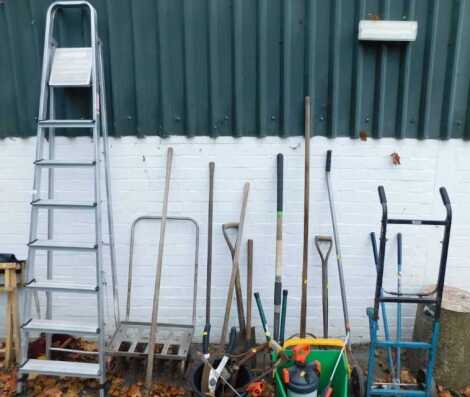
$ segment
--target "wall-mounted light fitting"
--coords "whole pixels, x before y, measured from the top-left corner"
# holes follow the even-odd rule
[[[371,20],[361,20],[359,23],[359,30],[358,39],[362,41],[385,41],[408,42],[416,41],[418,25],[417,21],[401,21],[385,20],[381,21]]]

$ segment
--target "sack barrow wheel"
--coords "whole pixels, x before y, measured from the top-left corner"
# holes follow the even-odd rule
[[[365,397],[365,391],[366,379],[363,370],[359,366],[355,365],[352,368],[350,376],[350,396],[355,397]]]
[[[426,382],[427,374],[426,369],[422,368],[423,369],[419,369],[416,375],[416,380],[422,390],[426,390]],[[436,382],[434,378],[433,378],[430,392],[431,392],[430,396],[428,397],[437,397],[438,395],[438,391]]]

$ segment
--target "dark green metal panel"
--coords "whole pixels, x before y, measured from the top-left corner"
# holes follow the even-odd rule
[[[104,43],[111,133],[117,136],[125,135],[250,136],[290,136],[303,134],[303,97],[312,95],[314,120],[312,133],[329,137],[348,136],[356,138],[363,132],[372,137],[423,138],[470,138],[470,46],[470,6],[467,0],[91,0],[99,15],[100,35]],[[45,14],[51,0],[0,0],[0,137],[35,135]],[[411,44],[360,43],[357,39],[358,20],[370,18],[418,20],[418,40]],[[69,10],[61,15],[57,26],[60,43],[74,46],[83,45],[89,38],[84,13]],[[80,90],[66,92],[73,100],[59,110],[65,115],[83,115],[87,110]]]

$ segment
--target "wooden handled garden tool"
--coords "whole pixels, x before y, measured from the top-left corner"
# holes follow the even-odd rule
[[[333,241],[330,236],[315,236],[314,242],[317,250],[319,254],[321,260],[322,278],[322,294],[323,328],[323,334],[324,338],[328,338],[328,315],[329,310],[328,299],[329,295],[328,288],[328,260],[332,249]],[[324,247],[326,247],[326,251],[323,251]]]
[[[210,324],[211,291],[211,284],[212,262],[212,253],[213,231],[213,212],[214,190],[214,183],[215,163],[210,161],[209,166],[209,189],[208,212],[208,233],[207,256],[207,264],[206,287],[206,325]]]
[[[209,189],[208,212],[208,236],[207,259],[206,291],[206,321],[203,334],[202,346],[203,354],[206,360],[204,363],[203,371],[201,379],[201,389],[203,393],[208,393],[208,380],[211,368],[209,362],[210,355],[209,353],[210,331],[211,326],[210,321],[211,291],[212,254],[213,224],[213,207],[214,185],[215,162],[209,162]]]
[[[147,395],[149,396],[151,391],[155,352],[155,348],[157,328],[158,315],[159,295],[162,270],[162,266],[167,218],[170,183],[173,154],[173,148],[169,147],[167,151],[166,173],[165,180],[165,185],[162,210],[159,242],[156,269],[155,285],[152,309],[152,315],[149,339],[145,387]]]
[[[247,293],[246,316],[246,330],[245,337],[247,348],[249,348],[254,345],[254,327],[251,326],[252,322],[252,305],[253,283],[253,240],[249,239],[247,242]]]
[[[277,156],[277,209],[276,232],[275,282],[274,287],[274,313],[273,336],[275,340],[279,340],[281,305],[282,283],[283,250],[283,160],[283,156],[280,152]]]
[[[304,222],[303,245],[302,281],[301,292],[300,332],[300,338],[306,338],[307,297],[308,274],[309,232],[309,207],[310,185],[310,151],[311,109],[310,98],[308,95],[305,99],[304,107],[305,111],[304,130],[305,149],[304,160]]]
[[[227,333],[231,310],[234,289],[236,290],[237,302],[238,317],[240,328],[240,333],[243,337],[245,334],[245,320],[243,306],[243,302],[240,278],[239,270],[240,256],[240,251],[243,235],[244,226],[250,185],[249,183],[245,183],[243,192],[242,205],[239,222],[237,223],[229,223],[222,226],[223,233],[233,258],[232,265],[232,269],[227,296],[226,307],[220,342],[220,348],[223,349]],[[237,229],[238,232],[235,245],[232,244],[227,233],[228,229]]]

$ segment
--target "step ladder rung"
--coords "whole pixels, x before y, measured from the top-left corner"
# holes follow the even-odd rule
[[[96,324],[82,323],[71,321],[56,320],[38,319],[33,319],[23,325],[22,328],[28,331],[36,331],[54,334],[55,333],[61,333],[77,335],[84,335],[99,334],[99,329]]]
[[[49,208],[72,209],[91,209],[96,207],[96,202],[90,201],[68,201],[64,200],[42,199],[34,201],[30,205],[41,208]]]
[[[44,250],[69,251],[94,251],[98,248],[95,243],[88,243],[66,242],[60,242],[53,240],[36,240],[28,244],[29,248]]]
[[[94,120],[83,120],[79,119],[77,120],[42,120],[38,121],[38,127],[43,128],[94,128],[96,124]]]
[[[80,377],[83,378],[99,378],[100,374],[99,365],[94,363],[73,362],[63,361],[29,359],[19,368],[19,372],[22,374],[34,373],[43,375],[58,376]]]
[[[78,167],[93,167],[97,164],[96,163],[95,161],[86,161],[64,160],[50,160],[43,159],[33,162],[37,166],[53,168],[57,168]]]
[[[37,290],[56,292],[65,292],[88,293],[95,293],[98,291],[98,287],[96,285],[77,282],[66,280],[32,280],[31,282],[26,284],[25,287],[30,289]]]

